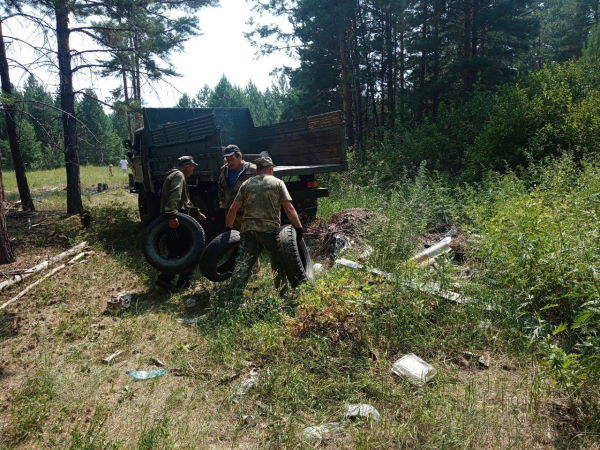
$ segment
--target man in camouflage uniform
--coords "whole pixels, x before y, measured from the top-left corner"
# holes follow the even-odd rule
[[[297,231],[298,239],[302,237],[304,231],[297,213],[291,202],[291,197],[283,181],[273,176],[274,165],[270,157],[260,157],[255,162],[257,169],[257,175],[243,183],[228,212],[226,219],[226,230],[232,230],[237,213],[240,209],[244,208],[244,215],[241,227],[241,234],[240,247],[230,285],[231,301],[237,303],[242,296],[254,265],[263,250],[267,252],[270,258],[272,268],[276,275],[275,285],[281,295],[284,291],[286,286],[286,277],[279,263],[276,239],[276,233],[281,225],[280,211],[282,207],[288,218]]]
[[[168,219],[169,231],[167,238],[168,259],[180,257],[187,251],[189,244],[183,233],[178,233],[179,221],[176,216],[177,211],[184,212],[200,221],[206,220],[205,215],[191,203],[188,192],[186,180],[191,176],[197,165],[191,156],[183,156],[177,159],[177,166],[169,170],[162,187],[160,212]],[[173,289],[172,281],[176,275],[161,273],[158,277],[155,284],[159,287],[169,291]],[[185,289],[191,285],[191,279],[194,268],[184,273],[180,273],[175,289]]]
[[[226,212],[230,207],[242,184],[251,177],[256,174],[256,166],[243,160],[243,156],[239,148],[235,145],[229,145],[223,148],[223,155],[227,163],[221,167],[218,182],[218,191],[219,207]],[[243,210],[239,210],[233,226],[236,230],[240,229],[241,224],[243,217]]]

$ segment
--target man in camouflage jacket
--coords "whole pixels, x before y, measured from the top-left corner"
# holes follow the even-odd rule
[[[259,157],[255,162],[257,169],[257,175],[243,183],[228,212],[226,219],[226,230],[232,230],[238,211],[243,208],[245,212],[240,231],[240,247],[230,285],[230,301],[237,303],[241,298],[245,287],[251,274],[252,269],[264,249],[270,258],[272,268],[276,275],[275,286],[281,295],[285,292],[286,284],[286,276],[279,262],[276,239],[276,234],[281,224],[281,217],[280,212],[282,208],[297,232],[297,238],[301,239],[304,231],[297,213],[291,202],[291,197],[283,181],[273,176],[274,165],[270,157]]]
[[[218,183],[218,190],[219,208],[227,211],[230,207],[242,184],[247,180],[256,174],[256,166],[243,160],[243,156],[239,148],[235,145],[229,145],[223,148],[223,155],[227,163],[221,167]],[[239,231],[243,218],[243,210],[239,210],[233,228]]]
[[[190,200],[186,180],[191,176],[197,165],[191,156],[181,156],[177,162],[177,166],[168,171],[161,192],[161,200],[160,213],[168,219],[169,233],[167,237],[168,259],[180,257],[187,251],[189,244],[183,233],[178,233],[179,221],[176,215],[177,212],[184,212],[200,221],[206,220],[205,215],[201,213],[199,209],[194,206]],[[172,282],[176,275],[161,273],[156,280],[156,285],[169,291],[173,289]],[[180,274],[175,288],[179,290],[190,286],[193,269]]]

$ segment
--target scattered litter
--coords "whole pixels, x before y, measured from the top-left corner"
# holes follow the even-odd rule
[[[145,380],[163,376],[166,374],[166,370],[163,368],[158,369],[146,371],[127,370],[125,373],[129,375],[133,378],[137,380]]]
[[[115,359],[123,353],[123,351],[119,350],[116,351],[110,355],[102,359],[102,362],[106,364],[110,364],[110,363],[114,362]]]
[[[363,270],[363,269],[368,271],[375,275],[383,277],[389,280],[396,280],[393,274],[385,272],[375,268],[369,268],[359,263],[344,258],[340,258],[335,260],[335,264],[341,265],[347,267],[355,269]]]
[[[186,375],[186,370],[180,367],[174,367],[176,368],[172,368],[171,371],[172,375],[176,376],[177,377],[181,377]]]
[[[317,274],[323,271],[323,265],[319,263],[315,263],[313,266],[313,270],[315,274]]]
[[[392,372],[397,375],[407,377],[412,384],[423,385],[429,381],[435,376],[436,372],[435,368],[414,354],[408,354],[397,360],[392,367]]]
[[[374,250],[372,247],[367,245],[367,246],[365,249],[359,256],[360,259],[366,259],[373,254]]]
[[[122,293],[122,292],[112,296],[110,300],[107,301],[107,312],[117,313],[125,309],[127,309],[131,306],[132,294],[130,293]]]
[[[349,404],[345,406],[345,410],[344,417],[347,419],[351,419],[359,417],[376,420],[380,420],[380,414],[377,409],[372,406],[368,404]]]
[[[150,357],[152,358],[149,358],[150,363],[158,367],[163,367],[166,365],[162,361],[156,358]]]
[[[354,242],[349,238],[348,237],[341,234],[337,234],[333,236],[335,240],[334,245],[334,254],[339,254],[346,250],[350,248],[354,245]]]
[[[219,384],[227,384],[231,382],[240,376],[240,373],[238,372],[231,372],[226,376],[220,379]]]
[[[185,305],[187,308],[191,308],[195,307],[197,303],[197,299],[192,297],[185,299]]]
[[[192,318],[177,318],[176,321],[181,324],[196,324],[207,319],[208,315],[208,314]]]
[[[243,423],[247,426],[249,427],[253,427],[257,425],[257,423],[254,417],[250,415],[243,415],[242,418]]]
[[[252,369],[247,377],[242,380],[241,381],[236,390],[236,395],[241,396],[245,395],[248,391],[257,385],[260,377],[258,369]]]
[[[468,298],[464,297],[457,293],[449,290],[443,289],[441,287],[438,283],[432,282],[424,283],[420,284],[413,281],[413,282],[406,283],[406,286],[431,295],[437,296],[454,303],[461,304],[465,304],[471,302],[472,300]]]
[[[344,430],[340,423],[328,423],[320,425],[307,427],[301,431],[301,437],[305,439],[316,440],[327,440],[332,439]]]
[[[485,368],[489,368],[490,366],[491,360],[490,353],[488,352],[484,352],[478,359],[478,363]]]
[[[433,245],[425,250],[413,256],[410,260],[411,261],[421,265],[429,264],[433,262],[436,257],[447,253],[451,251],[450,244],[453,237],[447,236],[437,243]]]
[[[445,233],[446,236],[453,237],[458,235],[458,230],[454,227],[453,227]]]

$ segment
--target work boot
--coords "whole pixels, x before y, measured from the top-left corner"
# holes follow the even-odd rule
[[[180,275],[175,288],[176,291],[182,291],[192,286],[192,281],[190,276],[182,275]]]
[[[160,274],[157,278],[155,282],[155,286],[159,288],[168,292],[172,292],[173,288],[172,280],[173,278],[172,276],[164,274]]]

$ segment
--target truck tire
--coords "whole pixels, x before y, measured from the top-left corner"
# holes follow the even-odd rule
[[[177,229],[177,233],[183,233],[182,237],[188,239],[189,245],[187,252],[179,258],[173,259],[168,259],[165,254],[163,242],[166,234],[169,230],[168,225],[168,221],[164,216],[160,216],[155,219],[147,226],[143,243],[143,252],[147,260],[151,265],[162,273],[175,274],[188,271],[197,265],[204,250],[206,243],[204,231],[198,222],[188,215],[177,213],[177,217],[179,221],[180,225]]]
[[[277,242],[280,260],[287,277],[292,287],[296,287],[303,282],[314,279],[314,274],[312,261],[304,240],[297,241],[296,231],[292,225],[285,225],[277,231]]]
[[[223,233],[215,237],[206,247],[199,263],[200,272],[208,279],[215,282],[221,282],[226,280],[231,277],[235,266],[235,259],[239,250],[240,240],[240,231],[232,230]]]

